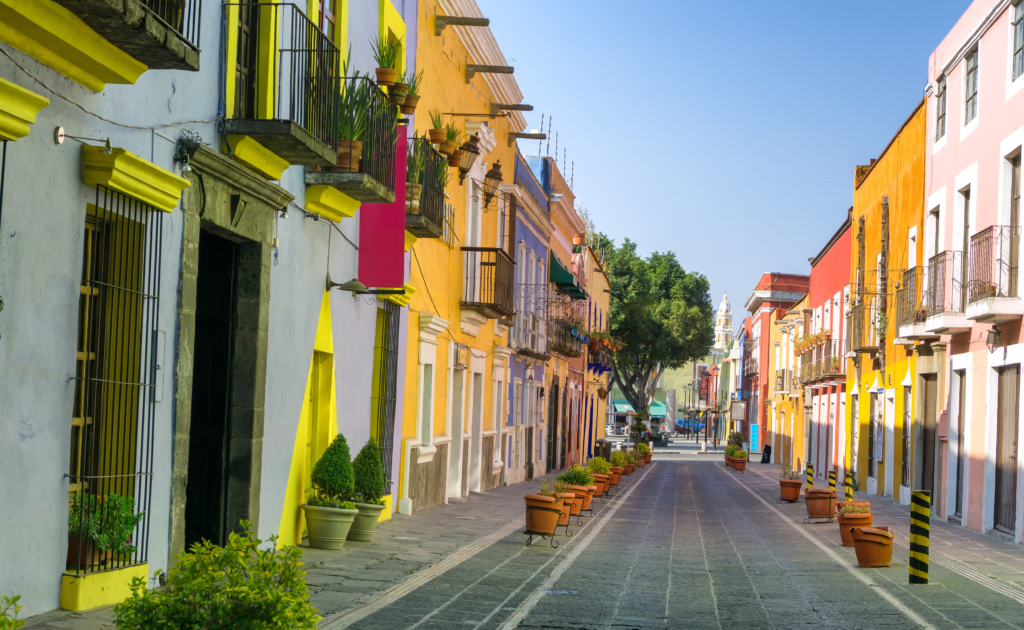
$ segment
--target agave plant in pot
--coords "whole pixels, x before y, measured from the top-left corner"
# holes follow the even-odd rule
[[[371,540],[377,524],[385,507],[384,497],[391,482],[385,478],[380,449],[375,440],[371,438],[360,451],[353,462],[355,498],[354,504],[358,512],[347,535],[348,540],[367,542]]]
[[[386,37],[378,37],[371,41],[374,58],[377,64],[376,73],[377,81],[379,85],[391,87],[395,82],[397,77],[397,64],[402,51],[402,45],[401,41]]]
[[[425,163],[427,151],[431,150],[429,144],[425,138],[415,138],[409,144],[407,158],[406,212],[406,214],[420,214],[420,202],[422,191],[421,179]]]
[[[451,160],[454,159],[454,154],[460,142],[461,134],[454,122],[450,122],[445,124],[445,139],[439,145],[439,151],[449,157],[449,166],[458,166],[457,163],[453,165]],[[458,158],[461,160],[461,153]]]
[[[416,73],[410,72],[407,76],[405,80],[409,87],[402,105],[401,106],[401,112],[404,114],[414,114],[420,98],[420,92],[423,76],[423,71]]]
[[[334,439],[314,466],[311,475],[312,487],[307,494],[307,502],[301,506],[306,519],[309,545],[315,548],[338,550],[342,548],[353,522],[359,511],[350,500],[354,493],[354,474],[348,445],[343,435],[339,433]]]
[[[358,172],[360,168],[360,160],[363,150],[363,141],[369,122],[369,111],[373,85],[356,71],[354,76],[346,79],[344,89],[339,100],[338,118],[339,128],[339,139],[337,151],[337,169],[348,172]]]
[[[440,146],[446,139],[446,132],[444,120],[442,112],[438,109],[432,109],[428,112],[432,127],[427,131],[431,142]]]

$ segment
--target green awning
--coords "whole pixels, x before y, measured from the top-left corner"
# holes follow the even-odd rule
[[[634,409],[632,407],[627,401],[623,400],[613,400],[616,415],[617,414],[621,414],[634,413]]]
[[[667,403],[663,402],[656,401],[651,404],[650,413],[651,418],[666,418],[666,404]]]
[[[564,284],[575,285],[575,280],[570,271],[564,267],[552,251],[550,253],[549,276],[549,281],[563,286]]]

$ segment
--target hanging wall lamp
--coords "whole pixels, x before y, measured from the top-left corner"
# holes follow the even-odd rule
[[[484,191],[483,206],[488,207],[495,195],[499,186],[502,182],[500,160],[495,162],[494,166],[486,173],[484,184]]]

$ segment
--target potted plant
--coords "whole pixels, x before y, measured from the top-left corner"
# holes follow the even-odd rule
[[[893,534],[888,527],[852,527],[851,531],[859,567],[864,568],[888,567],[891,565]]]
[[[643,459],[644,463],[650,463],[652,453],[651,448],[648,444],[644,443],[640,443],[638,446],[638,450],[641,458]]]
[[[792,470],[788,463],[782,465],[779,482],[780,486],[780,501],[795,502],[799,501],[800,491],[803,483],[798,472]]]
[[[302,506],[306,520],[309,545],[315,548],[338,550],[342,548],[354,519],[360,513],[350,499],[354,493],[354,474],[348,446],[344,436],[339,432],[314,466],[311,475],[312,486],[307,494],[307,501]]]
[[[628,462],[624,452],[620,451],[613,451],[611,454],[611,461],[612,487],[616,486],[619,482],[620,478],[624,471],[625,467]]]
[[[611,465],[603,458],[598,456],[592,458],[587,465],[587,469],[595,480],[598,487],[599,494],[604,494],[610,489],[611,471]]]
[[[340,96],[338,109],[339,137],[337,152],[337,169],[349,172],[358,172],[360,168],[360,160],[363,148],[362,144],[368,124],[372,85],[367,81],[361,79],[359,72],[355,72],[355,76],[345,82],[345,88]],[[343,67],[349,66],[347,59]]]
[[[840,533],[843,546],[849,547],[854,546],[854,541],[850,529],[856,527],[872,527],[873,517],[870,506],[860,505],[856,505],[851,502],[838,509],[837,519],[839,524]]]
[[[384,497],[390,484],[385,478],[380,449],[375,440],[371,438],[358,453],[353,463],[355,499],[354,504],[358,512],[347,535],[347,540],[370,542],[378,522],[385,507]]]
[[[733,466],[733,459],[736,450],[736,446],[730,443],[729,443],[723,448],[725,460],[727,465],[731,467]]]
[[[388,87],[388,96],[391,103],[399,107],[403,105],[407,97],[407,94],[410,86],[405,77],[400,75],[396,77],[395,81],[392,85]]]
[[[461,134],[456,126],[454,122],[449,122],[444,126],[445,135],[445,139],[439,143],[439,151],[447,156],[451,157],[458,146]]]
[[[137,550],[131,542],[132,533],[143,518],[144,512],[134,514],[134,499],[113,493],[100,497],[89,494],[83,495],[77,492],[72,495],[68,521],[68,539],[67,564],[82,568],[97,563],[106,563],[115,556],[129,556]]]
[[[378,37],[371,41],[374,58],[377,64],[376,75],[378,84],[384,86],[392,86],[397,78],[397,65],[401,52],[402,46],[400,41],[385,37]]]
[[[625,464],[623,467],[623,472],[626,476],[630,476],[632,474],[634,467],[634,459],[632,453],[628,451],[621,451],[625,459]]]
[[[419,214],[422,189],[421,179],[426,157],[426,152],[430,148],[425,138],[415,138],[408,146],[407,157],[406,214]]]
[[[737,470],[745,470],[747,462],[748,456],[748,452],[742,449],[740,449],[734,452],[733,468]]]
[[[554,534],[561,515],[561,511],[552,489],[545,478],[538,493],[530,495],[524,495],[526,509],[525,530],[531,537],[527,544],[531,544],[533,535],[540,535],[544,537]]]
[[[568,525],[570,512],[573,506],[573,499],[575,499],[575,494],[570,492],[568,484],[556,480],[553,487],[555,497],[561,512],[558,525]]]
[[[826,519],[830,521],[834,518],[836,506],[836,495],[835,490],[825,489],[808,489],[805,493],[805,502],[809,519],[822,518]]]
[[[428,130],[428,135],[432,143],[440,145],[446,138],[446,133],[443,115],[439,109],[433,109],[428,112],[431,122],[432,128]]]
[[[419,91],[420,90],[423,76],[423,71],[416,73],[411,72],[407,74],[404,82],[408,84],[408,90],[406,94],[404,102],[401,106],[401,112],[404,114],[414,114],[419,100],[421,97]]]
[[[592,487],[595,481],[592,475],[586,469],[579,465],[573,465],[567,470],[556,477],[556,480],[569,484],[570,489],[581,501],[580,510],[589,510],[593,495]],[[574,511],[573,514],[578,514],[578,511]]]

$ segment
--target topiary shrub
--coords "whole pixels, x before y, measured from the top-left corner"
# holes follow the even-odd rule
[[[614,451],[611,455],[611,465],[614,466],[625,467],[629,462],[627,455],[624,451]]]
[[[231,533],[226,547],[218,547],[207,541],[193,545],[191,551],[177,556],[179,562],[166,576],[166,586],[156,590],[148,590],[146,578],[135,577],[131,584],[132,596],[114,607],[118,630],[144,630],[186,628],[201,628],[205,630],[226,630],[242,628],[255,630],[292,629],[314,630],[320,618],[310,602],[300,551],[296,546],[276,551],[276,536],[271,536],[269,549],[259,550],[260,541],[251,537],[251,523],[242,521],[245,534]]]
[[[611,465],[603,458],[599,456],[595,456],[587,463],[587,468],[591,473],[602,474],[608,474],[611,470]]]
[[[313,487],[319,499],[324,500],[338,499],[347,500],[351,498],[355,490],[353,470],[349,448],[343,435],[339,433],[334,439],[321,457],[313,467],[311,478]]]
[[[638,449],[641,454],[645,455],[651,452],[650,446],[646,442],[642,442],[638,445]]]
[[[375,441],[371,438],[358,453],[352,465],[355,477],[354,488],[358,501],[369,504],[378,505],[384,505],[383,497],[386,493],[390,484],[385,477],[379,447]]]

